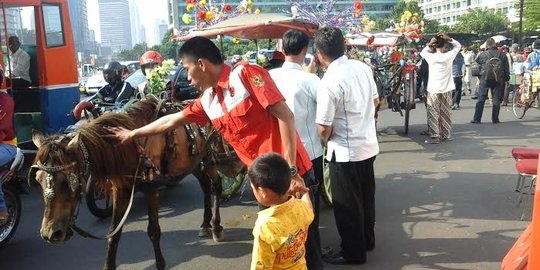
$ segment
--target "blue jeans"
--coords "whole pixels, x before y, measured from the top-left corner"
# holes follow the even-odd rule
[[[478,98],[473,119],[474,121],[481,122],[485,102],[488,96],[488,90],[492,89],[493,92],[492,97],[492,101],[493,105],[492,110],[492,118],[491,116],[493,122],[499,122],[499,114],[501,102],[503,96],[504,90],[504,82],[492,82],[481,79],[478,91]]]
[[[6,144],[0,144],[0,166],[3,166],[7,164],[13,160],[16,154],[16,147],[12,145]],[[0,209],[3,209],[7,207],[6,204],[4,197],[4,195],[1,185],[0,187]]]

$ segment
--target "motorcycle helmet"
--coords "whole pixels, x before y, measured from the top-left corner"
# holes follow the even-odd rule
[[[125,67],[118,62],[116,61],[112,61],[108,63],[103,67],[103,75],[106,82],[110,84],[113,84],[117,82],[122,80],[122,76],[124,72],[125,68]]]
[[[160,53],[159,53],[155,51],[147,51],[140,57],[139,61],[143,74],[146,75],[146,70],[148,69],[149,70],[155,66],[161,64],[163,60],[163,58]]]

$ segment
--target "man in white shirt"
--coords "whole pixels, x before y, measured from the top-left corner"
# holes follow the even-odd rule
[[[366,252],[374,249],[375,245],[374,225],[375,221],[375,185],[373,164],[376,156],[379,152],[375,123],[375,109],[379,102],[377,89],[371,68],[364,63],[356,60],[349,60],[344,54],[345,47],[343,35],[338,28],[321,28],[315,37],[316,56],[322,66],[328,68],[317,91],[317,112],[316,121],[321,138],[327,147],[327,154],[326,158],[329,162],[331,188],[336,225],[341,239],[341,251],[337,254],[323,258],[327,262],[333,264],[362,264],[366,262]]]
[[[30,67],[30,58],[29,54],[24,51],[20,48],[21,44],[19,38],[16,36],[9,36],[8,43],[9,49],[11,53],[10,58],[10,63],[9,67],[6,71],[7,85],[16,88],[27,87],[30,85],[31,81],[29,73]]]
[[[293,113],[295,118],[295,126],[302,142],[313,164],[313,169],[315,177],[311,178],[314,182],[310,183],[308,178],[305,185],[309,187],[313,197],[311,199],[313,203],[314,219],[309,228],[308,237],[306,241],[306,260],[308,269],[323,269],[321,257],[319,230],[319,192],[318,187],[323,179],[322,155],[323,153],[322,144],[317,132],[317,127],[315,122],[317,90],[320,80],[315,74],[305,72],[302,68],[307,51],[309,42],[309,37],[303,32],[296,30],[288,30],[283,37],[283,48],[285,55],[285,61],[280,68],[276,68],[269,70],[270,75],[280,91],[285,98],[286,103]]]
[[[428,113],[428,127],[431,138],[424,142],[431,144],[437,144],[445,140],[453,140],[451,133],[452,125],[450,109],[452,102],[452,92],[455,88],[454,81],[452,75],[452,64],[454,59],[461,49],[461,44],[457,41],[450,38],[445,34],[440,34],[432,38],[420,55],[426,60],[429,65],[429,78],[427,86],[428,98],[427,97]],[[451,50],[447,49],[451,46]]]
[[[465,90],[468,90],[468,94],[472,94],[471,86],[473,78],[472,73],[471,75],[470,65],[474,62],[475,56],[474,52],[469,50],[467,46],[463,46],[463,49],[462,54],[464,59],[466,72],[465,72],[463,80]]]

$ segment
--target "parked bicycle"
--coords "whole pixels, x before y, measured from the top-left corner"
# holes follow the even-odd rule
[[[518,119],[522,119],[529,108],[533,108],[540,109],[540,96],[537,94],[540,89],[540,70],[539,70],[524,74],[523,83],[519,88],[515,90],[512,100],[513,113]]]

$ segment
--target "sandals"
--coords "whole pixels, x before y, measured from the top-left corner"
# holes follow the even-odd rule
[[[440,144],[440,138],[438,137],[433,137],[427,140],[425,140],[425,143],[428,144]]]
[[[421,132],[420,135],[429,136],[430,136],[430,134],[429,130],[425,130]]]
[[[7,208],[2,208],[4,209],[0,209],[0,227],[1,227],[7,224],[9,220],[9,214]]]

